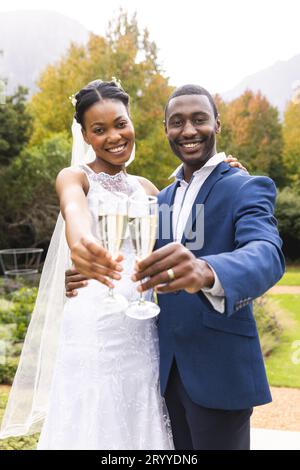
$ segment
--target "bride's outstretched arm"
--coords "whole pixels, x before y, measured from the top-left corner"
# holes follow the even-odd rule
[[[71,253],[71,258],[78,272],[87,277],[96,279],[110,287],[114,287],[111,279],[120,279],[119,272],[123,269],[119,263],[122,258],[120,257],[114,261],[110,255],[93,235],[91,230],[92,220],[90,212],[87,205],[86,194],[88,190],[87,183],[82,172],[80,170],[72,168],[66,168],[59,173],[56,182],[56,188],[59,198],[61,211],[66,223],[66,237]]]

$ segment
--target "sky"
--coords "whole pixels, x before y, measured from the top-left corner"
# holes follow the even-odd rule
[[[115,16],[121,6],[130,13],[137,11],[138,22],[142,28],[148,27],[151,39],[155,41],[159,49],[159,60],[172,85],[178,86],[184,83],[197,83],[207,88],[213,93],[222,93],[232,88],[247,76],[271,65],[280,60],[286,60],[300,53],[300,0],[124,0],[75,0],[0,0],[0,11],[25,10],[54,10],[77,20],[89,30],[97,34],[104,34],[109,20]]]

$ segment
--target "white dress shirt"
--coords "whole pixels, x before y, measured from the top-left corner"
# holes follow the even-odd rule
[[[181,242],[182,237],[191,209],[196,197],[207,178],[212,172],[218,164],[222,162],[227,157],[223,151],[222,153],[218,153],[209,159],[203,167],[193,173],[192,178],[188,184],[184,179],[183,168],[182,164],[171,174],[169,178],[175,177],[180,183],[176,191],[173,208],[172,220],[173,228],[173,235],[174,241]],[[224,295],[224,291],[216,273],[211,267],[215,277],[215,281],[212,288],[203,288],[202,291],[215,309],[220,313],[224,313],[225,309]]]

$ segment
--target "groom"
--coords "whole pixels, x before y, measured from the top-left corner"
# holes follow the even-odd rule
[[[276,194],[274,183],[268,177],[252,177],[231,167],[223,161],[225,155],[216,151],[216,135],[220,130],[220,123],[214,99],[205,89],[194,85],[186,85],[175,90],[167,102],[165,113],[165,130],[172,150],[182,163],[174,173],[176,181],[159,193],[160,214],[159,235],[155,250],[149,257],[138,264],[133,279],[137,281],[148,278],[143,284],[143,291],[154,287],[159,294],[160,315],[159,320],[161,392],[165,397],[170,417],[176,449],[214,450],[219,449],[250,449],[250,417],[254,406],[269,403],[271,399],[252,308],[252,300],[265,292],[280,279],[284,271],[284,262],[281,250],[281,243],[273,213]]]

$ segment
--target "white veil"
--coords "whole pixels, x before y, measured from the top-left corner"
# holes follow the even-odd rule
[[[37,298],[25,339],[20,359],[1,426],[0,439],[40,432],[47,412],[58,344],[63,309],[65,301],[65,270],[71,266],[69,251],[65,236],[65,223],[60,213],[51,240],[41,276]],[[81,127],[74,119],[72,126],[73,145],[71,166],[76,166],[83,163],[89,163],[95,159],[95,154],[91,146],[87,145],[82,136]],[[127,166],[134,160],[135,150],[134,147],[132,153],[125,166]]]

